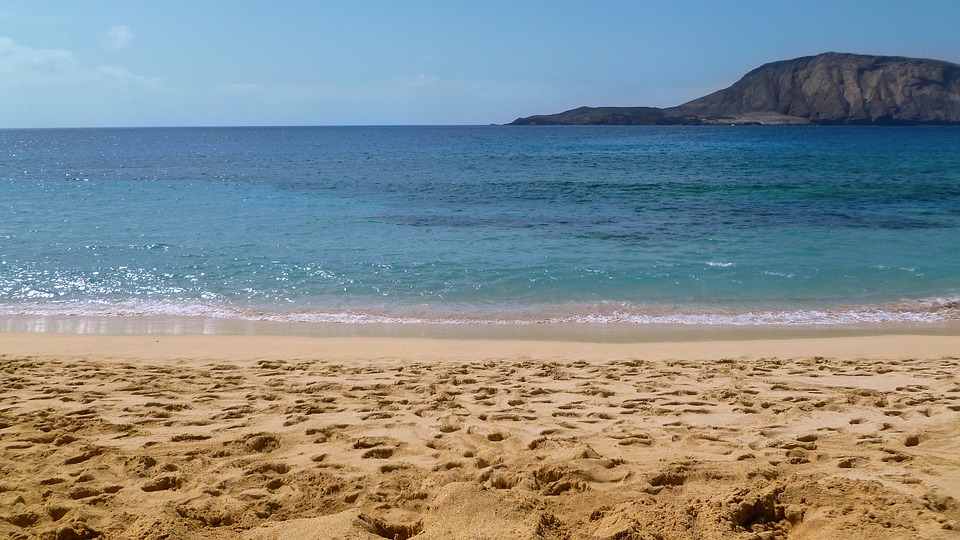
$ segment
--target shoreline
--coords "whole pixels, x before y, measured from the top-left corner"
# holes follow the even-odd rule
[[[304,306],[291,310],[286,306],[241,306],[219,305],[200,302],[132,301],[113,303],[55,303],[48,305],[0,306],[0,331],[11,331],[16,324],[23,330],[29,325],[40,326],[50,323],[69,326],[81,324],[114,328],[123,325],[140,329],[158,327],[161,332],[172,331],[167,327],[211,327],[214,332],[233,332],[250,333],[252,328],[269,325],[294,327],[355,325],[390,326],[483,326],[494,327],[555,325],[613,327],[781,327],[855,327],[859,326],[960,324],[960,299],[952,295],[862,304],[829,303],[824,305],[744,305],[736,307],[717,305],[639,305],[624,301],[551,305],[541,304],[503,310],[475,309],[465,306],[458,309],[441,309],[437,306],[409,306],[407,310],[398,307],[321,309]],[[729,263],[708,263],[722,266]]]
[[[597,323],[507,324],[502,325],[301,323],[179,317],[66,317],[58,318],[0,318],[0,355],[37,355],[59,357],[146,359],[218,359],[224,361],[270,358],[287,359],[313,358],[334,361],[392,358],[406,361],[454,359],[473,362],[490,358],[531,358],[573,361],[578,360],[605,361],[641,358],[650,359],[718,360],[723,358],[806,357],[897,359],[911,357],[936,358],[960,355],[960,322],[797,326],[649,325]]]
[[[888,335],[923,335],[960,336],[960,320],[947,320],[932,322],[867,322],[826,324],[748,324],[670,323],[592,322],[505,322],[501,323],[369,322],[311,322],[262,320],[193,316],[87,316],[65,315],[59,316],[9,315],[0,317],[0,333],[96,335],[189,335],[327,337],[371,337],[500,340],[525,340],[623,343],[751,340],[762,339],[794,339],[818,337],[854,337]]]
[[[525,358],[570,361],[608,361],[634,359],[718,360],[728,358],[791,358],[806,357],[891,359],[952,357],[960,354],[960,333],[938,335],[889,331],[866,335],[801,334],[792,336],[755,334],[751,335],[680,335],[656,335],[644,340],[599,340],[603,335],[592,334],[590,340],[554,334],[549,336],[484,333],[469,335],[440,333],[435,327],[398,335],[387,333],[364,335],[330,333],[326,335],[252,334],[77,334],[58,332],[0,332],[0,354],[7,356],[48,356],[62,358],[108,358],[166,360],[211,359],[237,361],[269,358],[286,360],[313,359],[332,361],[367,361],[386,358],[404,361],[479,361],[492,358]]]

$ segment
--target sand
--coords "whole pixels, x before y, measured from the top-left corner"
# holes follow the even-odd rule
[[[709,539],[960,538],[960,337],[924,335],[667,343],[597,343],[517,340],[244,336],[109,336],[0,333],[0,538],[234,539],[494,539]]]

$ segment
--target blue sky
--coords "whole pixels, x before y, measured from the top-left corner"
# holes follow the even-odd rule
[[[97,0],[5,0],[0,12],[0,127],[259,125],[479,124],[508,122],[519,116],[557,112],[583,105],[673,106],[732,84],[749,70],[767,62],[832,51],[934,58],[960,63],[959,1],[598,1],[397,1]]]

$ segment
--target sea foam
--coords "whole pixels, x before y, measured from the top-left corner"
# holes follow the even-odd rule
[[[76,302],[0,305],[0,317],[181,317],[247,321],[289,322],[327,324],[484,324],[505,325],[582,323],[587,324],[781,326],[860,324],[865,323],[929,323],[960,320],[960,298],[930,298],[873,306],[841,306],[828,309],[758,310],[664,307],[646,307],[628,304],[604,305],[564,305],[510,310],[472,309],[447,310],[422,306],[414,310],[377,308],[371,309],[270,311],[265,309],[241,308],[216,303],[131,300],[116,302]]]

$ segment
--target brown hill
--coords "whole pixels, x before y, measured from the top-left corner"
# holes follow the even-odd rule
[[[823,54],[766,64],[748,73],[734,85],[676,107],[664,109],[641,107],[580,108],[553,115],[540,115],[517,119],[512,125],[586,124],[621,124],[644,125],[680,124],[876,124],[881,125],[960,124],[960,65],[936,60],[849,54],[828,52]]]

